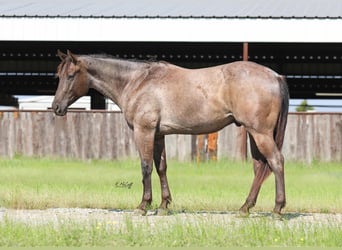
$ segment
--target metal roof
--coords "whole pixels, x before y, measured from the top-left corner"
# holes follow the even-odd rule
[[[186,42],[328,42],[342,42],[342,33],[338,32],[342,26],[342,0],[170,0],[166,1],[160,0],[56,0],[52,1],[44,0],[0,0],[0,41],[134,41],[146,41],[165,42],[169,41]]]
[[[85,1],[75,0],[56,0],[52,1],[42,0],[0,0],[0,17],[62,17],[123,18],[197,18],[287,18],[318,18],[331,19],[342,18],[342,0],[235,0],[170,0],[166,1],[158,0],[89,0]]]

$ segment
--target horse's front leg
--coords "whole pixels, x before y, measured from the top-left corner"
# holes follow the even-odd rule
[[[159,207],[158,212],[159,215],[163,215],[167,214],[167,208],[171,201],[171,196],[168,183],[166,171],[167,171],[166,155],[165,150],[165,136],[160,136],[155,138],[154,145],[154,160],[156,169],[160,179],[161,191],[161,203]]]
[[[136,211],[138,213],[145,215],[147,211],[148,206],[152,203],[152,188],[151,177],[153,166],[153,154],[154,138],[155,132],[154,130],[135,128],[134,133],[134,137],[136,145],[140,155],[141,163],[143,189],[143,193],[142,200]]]

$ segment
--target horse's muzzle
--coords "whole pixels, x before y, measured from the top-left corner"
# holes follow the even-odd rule
[[[63,108],[60,104],[54,102],[52,105],[52,109],[53,109],[55,114],[59,116],[64,116],[67,112],[67,108]]]

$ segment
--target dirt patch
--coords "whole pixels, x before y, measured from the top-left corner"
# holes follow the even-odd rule
[[[208,220],[215,222],[235,222],[244,221],[244,218],[240,218],[236,212],[181,212],[166,216],[156,216],[152,210],[145,216],[136,215],[133,211],[127,211],[96,209],[70,208],[57,208],[42,210],[17,210],[0,208],[0,222],[7,220],[35,225],[51,223],[58,224],[68,221],[74,221],[80,223],[90,223],[94,222],[105,223],[109,223],[117,225],[123,225],[128,217],[132,222],[137,224],[142,223],[147,223],[150,225],[161,223],[170,223],[178,221],[185,221],[188,223],[195,223],[199,221]],[[342,214],[305,213],[287,213],[283,215],[283,220],[288,222],[286,223],[295,225],[299,223],[336,224],[342,226]],[[248,219],[268,218],[272,219],[271,213],[252,213]]]

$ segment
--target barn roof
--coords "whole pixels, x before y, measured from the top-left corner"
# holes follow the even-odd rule
[[[282,0],[278,1],[268,0],[174,0],[167,1],[155,0],[90,0],[86,1],[64,0],[56,0],[52,1],[40,0],[0,0],[0,15],[3,17],[80,17],[89,18],[102,17],[113,18],[128,17],[137,18],[305,18],[317,18],[332,19],[341,18],[342,14],[342,1],[338,0]]]
[[[154,0],[89,0],[85,1],[67,0],[56,0],[52,1],[40,0],[0,0],[0,25],[2,29],[0,40],[43,41],[155,41],[159,42],[168,41],[231,42],[239,42],[243,41],[256,42],[342,42],[341,32],[337,32],[342,26],[342,1],[338,0],[239,0],[172,0],[168,1]]]

